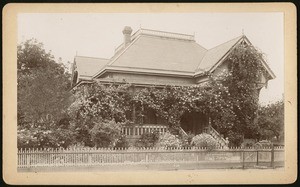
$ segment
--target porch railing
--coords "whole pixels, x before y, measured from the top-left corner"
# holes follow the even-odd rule
[[[211,135],[214,139],[216,139],[220,146],[223,147],[228,147],[228,142],[229,144],[228,140],[224,139],[220,133],[219,135],[219,132],[214,129],[210,124],[209,126],[204,129],[204,132]]]
[[[122,129],[122,134],[126,135],[127,136],[141,136],[142,134],[149,133],[153,131],[158,131],[162,133],[165,133],[167,130],[167,126],[163,125],[149,124],[145,125],[141,125],[127,126],[123,126]]]

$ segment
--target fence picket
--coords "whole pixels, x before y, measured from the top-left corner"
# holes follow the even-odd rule
[[[274,163],[278,161],[284,161],[284,151],[283,147],[274,147],[274,149],[268,149],[262,148],[262,149],[234,147],[233,148],[209,150],[205,147],[168,147],[164,148],[160,147],[122,148],[100,148],[92,147],[94,148],[70,149],[64,149],[60,148],[54,149],[32,149],[28,148],[24,149],[18,149],[18,168],[45,167],[72,166],[84,166],[99,165],[107,163],[119,163],[155,162],[159,163],[160,162],[170,161],[175,162],[196,162],[214,160],[219,157],[223,157],[226,159],[238,159],[240,163],[252,162],[257,165],[261,162],[269,162],[274,168]]]

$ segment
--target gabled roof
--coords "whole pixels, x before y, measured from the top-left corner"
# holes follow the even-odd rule
[[[201,75],[202,73],[207,72],[213,72],[226,58],[235,47],[243,41],[250,45],[252,45],[248,38],[244,35],[243,35],[229,41],[219,45],[213,48],[208,50],[199,65],[195,73],[195,76]],[[268,73],[271,79],[274,79],[276,76],[267,64],[265,60],[261,58],[261,63]]]
[[[97,58],[92,57],[76,56],[74,60],[75,62],[75,69],[78,73],[78,77],[80,78],[91,77],[98,71],[103,67],[109,62],[109,59]]]
[[[247,37],[243,35],[208,50],[195,42],[193,35],[189,35],[144,29],[140,29],[131,36],[131,43],[127,45],[122,44],[117,48],[114,56],[108,60],[107,59],[84,57],[75,57],[75,61],[77,66],[79,77],[98,78],[106,72],[125,72],[139,74],[151,74],[156,75],[161,74],[165,76],[180,76],[191,77],[200,76],[207,72],[211,72],[223,62],[226,57],[235,46],[242,41],[246,41],[247,43],[251,44]],[[270,75],[271,79],[276,77],[262,58],[262,63]]]
[[[199,64],[199,65],[196,71],[196,75],[199,71],[207,71],[209,70],[223,58],[226,54],[228,52],[243,38],[243,36],[239,36],[239,37],[233,39],[229,41],[219,45],[213,48],[208,50],[205,54],[205,55]]]

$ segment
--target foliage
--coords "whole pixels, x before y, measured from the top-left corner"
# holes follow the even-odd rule
[[[107,134],[112,133],[114,138],[120,138],[116,135],[116,131],[120,131],[121,124],[125,124],[129,122],[130,117],[132,108],[131,107],[131,103],[130,94],[128,90],[130,85],[113,85],[105,86],[99,83],[95,83],[85,87],[76,88],[73,100],[75,101],[69,106],[68,113],[72,119],[71,121],[72,125],[76,132],[75,138],[77,142],[82,142],[85,146],[89,146],[100,145],[100,139],[95,136],[93,130],[91,129],[95,128],[99,131],[105,131]],[[117,123],[112,125],[118,129],[116,129],[107,127],[105,124],[110,121]],[[101,141],[107,142],[111,142],[112,139],[106,140],[106,138],[101,136],[102,140]],[[105,143],[102,145],[108,146],[109,143]],[[98,126],[94,127],[96,123]]]
[[[163,134],[160,134],[158,139],[155,145],[155,147],[162,147],[166,148],[175,147],[181,147],[181,143],[177,135],[174,135],[169,132],[167,132]]]
[[[262,75],[266,75],[265,69],[262,67],[261,60],[263,60],[263,54],[261,53],[251,45],[245,45],[238,45],[230,54],[227,58],[228,70],[224,75],[219,77],[219,82],[223,85],[228,88],[228,93],[225,97],[228,104],[232,110],[233,114],[223,113],[225,115],[212,117],[214,118],[212,122],[222,134],[228,137],[230,142],[239,146],[243,138],[252,138],[256,136],[258,129],[257,123],[255,121],[257,116],[258,104],[258,99],[259,89],[258,84]]]
[[[42,44],[32,39],[33,40],[28,40],[24,43],[18,45],[18,60],[17,58],[18,66],[18,104],[19,118],[22,118],[21,122],[46,121],[50,118],[55,118],[54,120],[61,118],[62,110],[65,110],[68,106],[68,97],[69,95],[68,90],[70,86],[69,80],[70,76],[66,71],[64,65],[55,62],[54,58],[50,53],[46,53]]]
[[[48,66],[55,66],[55,61],[53,56],[50,51],[48,52],[45,51],[43,44],[39,42],[35,39],[29,39],[22,43],[17,46],[17,66],[18,72],[27,73],[31,73],[32,70],[40,68],[44,68]]]
[[[130,147],[128,140],[125,135],[121,135],[120,137],[116,142],[115,147],[118,148],[126,148]]]
[[[162,88],[152,87],[143,89],[135,93],[134,97],[135,105],[138,109],[142,108],[146,109],[149,108],[155,111],[156,115],[166,120],[166,122],[169,126],[172,132],[173,133],[178,134],[179,129],[180,125],[180,120],[182,116],[186,111],[190,112],[193,111],[200,112],[207,114],[215,114],[216,117],[222,113],[226,112],[231,115],[231,109],[227,106],[226,101],[223,96],[226,92],[227,88],[222,85],[218,83],[211,76],[211,81],[206,85],[202,86],[198,85],[192,86],[166,86]],[[143,110],[138,110],[137,113],[142,113],[144,116]]]
[[[140,138],[135,142],[135,146],[138,147],[154,147],[158,140],[160,135],[159,131],[152,131],[149,133],[150,132],[142,134]]]
[[[233,131],[231,128],[230,131],[229,129],[227,133],[226,131],[227,138],[228,136],[229,143],[229,147],[231,147],[240,146],[243,142],[244,137],[242,133],[236,132],[233,128]]]
[[[198,135],[197,135],[192,138],[192,143],[191,141],[192,145],[193,145],[197,147],[204,147],[208,149],[213,149],[217,148],[218,144],[218,142],[210,135],[206,133],[202,133]]]
[[[121,130],[121,124],[114,121],[102,121],[102,119],[93,121],[94,125],[90,130],[91,139],[94,144],[97,148],[102,147],[113,147],[118,139],[120,138]]]
[[[184,147],[192,147],[192,140],[195,135],[191,133],[190,133],[185,134],[187,135],[183,134],[180,136],[179,137],[183,148]]]
[[[282,101],[278,101],[278,102],[264,106],[260,106],[258,112],[258,120],[259,132],[258,130],[259,135],[259,139],[263,140],[264,139],[273,140],[271,139],[275,138],[275,141],[283,141],[284,137],[284,102]]]
[[[90,149],[90,147],[86,146],[85,146],[81,143],[75,143],[67,147],[67,149],[79,150],[82,149]]]
[[[69,113],[73,119],[79,120],[88,118],[93,117],[100,117],[105,120],[114,120],[117,122],[126,122],[131,110],[130,95],[128,91],[129,85],[116,85],[112,84],[107,86],[97,83],[86,85],[86,88],[78,88],[75,92],[75,100],[69,108]]]
[[[69,107],[69,114],[72,118],[71,122],[76,130],[76,140],[86,143],[85,145],[93,146],[90,131],[94,126],[94,120],[99,118],[110,121],[113,120],[118,123],[126,124],[131,123],[141,123],[149,110],[154,111],[156,117],[163,119],[168,126],[172,134],[179,135],[180,123],[181,118],[185,112],[200,112],[210,117],[213,126],[222,134],[229,138],[231,146],[239,146],[244,137],[253,137],[258,136],[259,127],[255,120],[257,116],[259,88],[257,84],[261,75],[266,73],[260,62],[264,56],[252,46],[240,45],[232,51],[227,58],[228,70],[218,75],[206,73],[209,80],[205,84],[189,86],[174,86],[168,85],[161,87],[154,86],[135,90],[134,86],[129,84],[119,85],[116,84],[104,85],[98,82],[92,83],[83,87],[78,87],[75,91],[74,103]],[[152,133],[144,135],[138,144],[145,146],[153,146],[157,137]],[[135,108],[135,112],[139,119],[132,119],[133,108]]]
[[[266,140],[262,140],[258,142],[254,145],[254,147],[259,148],[271,148],[273,145],[271,141]]]
[[[18,113],[18,147],[55,147],[62,146],[64,147],[71,143],[70,137],[72,137],[68,122],[68,117],[65,112],[69,103],[69,94],[68,90],[70,87],[69,79],[70,75],[65,71],[65,66],[61,63],[56,63],[53,56],[43,48],[43,44],[38,42],[37,40],[32,39],[24,42],[17,46],[17,78],[18,84],[17,89],[18,103],[17,107]]]
[[[18,148],[57,148],[61,147],[65,148],[72,144],[73,142],[73,131],[69,129],[62,126],[58,126],[53,122],[51,123],[42,123],[44,124],[39,123],[29,129],[21,127],[18,127],[17,136],[17,140]]]

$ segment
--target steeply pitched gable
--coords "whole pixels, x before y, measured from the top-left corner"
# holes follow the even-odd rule
[[[195,73],[196,76],[202,73],[207,71],[211,72],[215,70],[218,66],[222,64],[222,63],[234,48],[242,42],[246,42],[248,45],[252,45],[248,38],[244,35],[243,35],[229,41],[208,50],[199,65]],[[269,79],[274,79],[275,75],[269,67],[264,59],[261,59],[261,62],[264,68],[265,68],[269,75]]]
[[[241,40],[243,36],[240,36],[227,42],[217,46],[213,48],[206,51],[205,55],[199,64],[196,70],[196,74],[202,71],[207,71],[209,70],[221,60],[230,50],[231,49]]]

